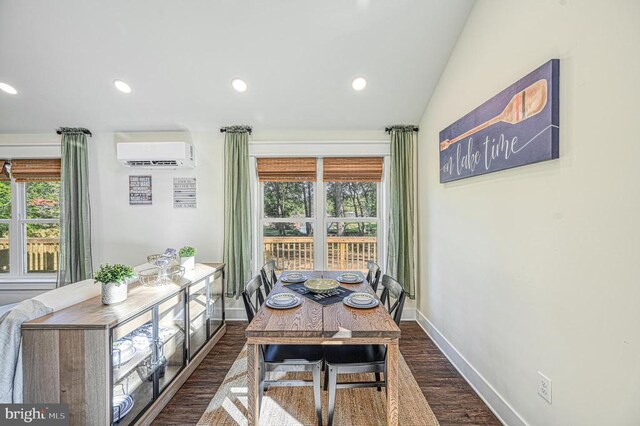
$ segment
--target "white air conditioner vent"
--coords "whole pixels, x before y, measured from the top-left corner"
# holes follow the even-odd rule
[[[178,162],[174,160],[163,160],[151,161],[147,160],[143,161],[139,160],[133,160],[131,161],[126,161],[126,165],[131,167],[154,166],[178,166]]]
[[[187,142],[122,142],[117,144],[117,158],[122,165],[133,168],[156,169],[166,169],[189,168],[195,167],[194,149],[193,145]]]

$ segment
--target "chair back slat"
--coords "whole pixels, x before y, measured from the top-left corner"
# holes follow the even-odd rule
[[[406,294],[400,283],[399,283],[391,277],[385,274],[382,278],[381,283],[384,288],[381,297],[381,302],[386,306],[389,313],[397,324],[400,325],[400,322],[404,305]]]
[[[379,266],[375,261],[370,260],[367,262],[368,272],[366,278],[368,282],[371,286],[374,291],[377,291],[381,273],[381,270]]]
[[[245,289],[242,293],[243,300],[247,316],[249,322],[251,322],[257,312],[264,302],[264,298],[261,289],[263,282],[261,275],[256,275],[246,284]],[[255,298],[255,302],[251,300]]]
[[[275,260],[270,260],[262,266],[260,273],[261,274],[265,290],[266,296],[268,296],[272,289],[275,285],[278,279],[275,271],[276,269],[276,264]]]

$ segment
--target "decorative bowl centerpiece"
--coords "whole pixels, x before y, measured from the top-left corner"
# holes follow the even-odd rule
[[[177,265],[173,265],[175,266],[169,266],[165,271],[166,275],[166,279],[170,282],[176,282],[178,281],[184,276],[185,272],[185,268],[181,266]]]
[[[333,279],[323,278],[309,278],[304,284],[305,288],[314,293],[322,294],[330,292],[336,289],[339,285],[338,281]]]
[[[146,286],[159,286],[172,283],[177,282],[185,275],[185,268],[178,265],[173,265],[163,268],[156,267],[146,269],[139,272],[138,276],[141,283]]]
[[[161,269],[157,267],[152,267],[154,268],[149,268],[142,270],[138,272],[138,278],[141,284],[147,286],[151,286],[155,285],[158,280]]]
[[[155,254],[147,256],[147,262],[152,265],[162,268],[162,267],[166,267],[177,264],[177,256],[174,250],[174,254],[159,254]]]
[[[143,273],[140,280],[144,285],[151,286],[157,286],[169,284],[182,278],[185,272],[185,268],[178,265],[176,250],[168,248],[163,254],[156,254],[147,256],[147,262],[157,268],[146,269],[140,273]]]

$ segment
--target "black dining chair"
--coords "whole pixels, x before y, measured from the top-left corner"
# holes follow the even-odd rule
[[[260,345],[259,386],[258,409],[259,411],[264,392],[270,387],[313,386],[316,413],[318,425],[322,425],[321,380],[321,371],[324,353],[321,345]],[[262,294],[263,280],[261,275],[257,275],[248,282],[242,294],[248,321],[251,322],[264,301]],[[266,373],[275,371],[289,372],[312,371],[313,381],[303,380],[266,380]],[[251,299],[255,297],[259,303],[254,304]]]
[[[378,286],[381,273],[381,270],[379,266],[375,261],[370,260],[367,262],[368,272],[366,277],[367,281],[376,293]]]
[[[264,302],[264,297],[262,293],[261,287],[263,286],[263,282],[260,276],[256,275],[245,285],[245,289],[242,293],[242,297],[244,302],[245,310],[250,323],[256,313],[260,308]],[[255,301],[250,300],[254,297]]]
[[[264,284],[266,295],[268,296],[271,291],[275,285],[278,279],[275,271],[276,269],[276,260],[270,260],[262,266],[260,273]]]
[[[335,346],[327,345],[324,350],[326,366],[325,377],[325,390],[328,386],[329,395],[328,400],[328,425],[332,425],[335,406],[337,388],[348,388],[377,387],[380,392],[383,385],[386,390],[387,378],[387,359],[386,354],[387,350],[385,345],[351,345]],[[383,275],[381,282],[383,290],[380,301],[387,309],[395,322],[399,325],[404,305],[406,294],[401,285],[388,275]],[[337,374],[349,374],[352,373],[375,373],[376,380],[367,382],[349,382],[337,383]],[[380,381],[380,373],[384,373],[384,381]]]

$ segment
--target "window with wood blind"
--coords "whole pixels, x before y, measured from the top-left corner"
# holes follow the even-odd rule
[[[310,270],[315,268],[315,258],[313,249],[314,231],[316,226],[315,209],[315,200],[317,176],[316,158],[258,158],[257,163],[257,173],[261,188],[262,201],[261,216],[261,233],[265,261],[275,259],[279,269],[289,269]]]
[[[381,195],[384,164],[384,157],[354,157],[286,158],[258,158],[256,164],[260,207],[259,227],[262,239],[259,249],[263,261],[276,260],[277,270],[366,270],[367,260],[377,260],[381,255],[380,245],[382,228]]]
[[[55,281],[55,273],[58,267],[58,259],[60,247],[60,159],[16,159],[0,161],[0,281],[10,282],[29,281]]]

